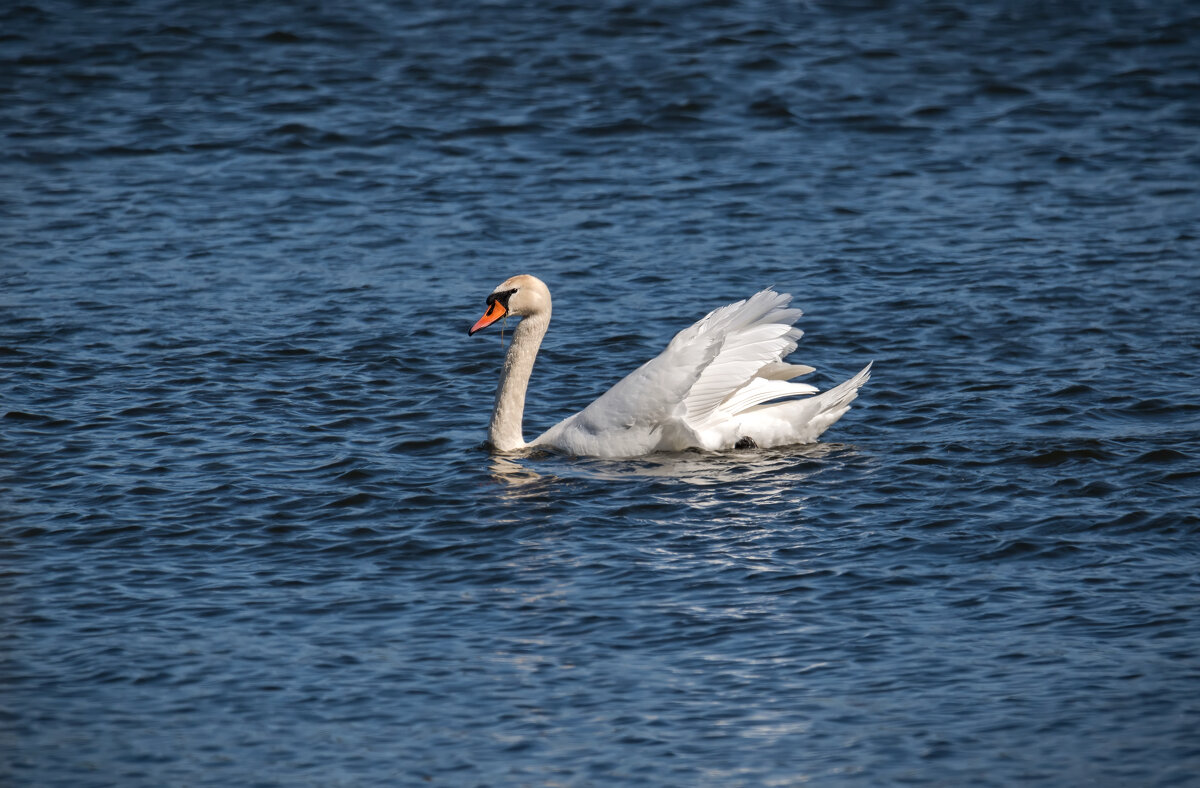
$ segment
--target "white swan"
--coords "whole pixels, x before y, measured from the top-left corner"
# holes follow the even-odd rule
[[[802,310],[787,308],[792,296],[766,289],[747,299],[717,309],[675,336],[664,351],[625,377],[583,410],[557,424],[528,444],[523,440],[522,422],[526,391],[539,346],[547,330],[551,315],[551,294],[541,279],[521,274],[502,282],[487,298],[487,311],[467,332],[472,335],[508,314],[521,317],[506,355],[488,433],[489,444],[503,452],[542,445],[575,455],[626,457],[695,447],[710,450],[811,443],[846,412],[870,373],[870,364],[850,379],[822,394],[812,385],[788,381],[813,371],[813,367],[784,363],[781,358],[794,351],[803,332],[792,325]]]

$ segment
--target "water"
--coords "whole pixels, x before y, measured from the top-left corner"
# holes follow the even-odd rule
[[[1001,3],[311,4],[302,9],[145,1],[100,5],[37,0],[0,11],[0,365],[0,570],[0,781],[13,785],[894,785],[1195,785],[1200,771],[1200,482],[1200,309],[1200,14],[1186,1],[1087,5]],[[547,455],[492,457],[481,447],[502,352],[496,334],[465,336],[495,284],[521,271],[542,276],[555,293],[555,318],[533,377],[527,436],[580,408],[705,311],[774,284],[807,311],[799,354],[823,389],[875,360],[875,374],[853,409],[814,447],[602,461]]]

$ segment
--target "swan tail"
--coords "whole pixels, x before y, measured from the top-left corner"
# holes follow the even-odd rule
[[[738,413],[734,420],[735,434],[725,436],[728,446],[735,446],[747,437],[760,447],[816,442],[821,435],[850,409],[850,404],[858,395],[859,390],[869,379],[873,364],[869,364],[853,377],[825,392],[802,399],[769,402],[754,405]],[[798,387],[804,384],[789,384]]]
[[[844,415],[850,408],[850,403],[857,398],[859,389],[869,380],[873,361],[854,376],[835,387],[813,398],[819,405],[818,410],[808,425],[814,430],[811,440],[815,441],[817,437]]]

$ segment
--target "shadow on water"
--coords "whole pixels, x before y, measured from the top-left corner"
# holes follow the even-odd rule
[[[493,455],[490,464],[491,478],[512,491],[543,492],[556,481],[574,479],[601,481],[672,480],[691,485],[704,486],[734,483],[752,483],[764,480],[801,482],[827,468],[831,462],[863,456],[855,446],[835,443],[818,443],[770,449],[728,452],[708,452],[697,450],[658,453],[635,458],[613,459],[567,456],[553,452],[535,450],[519,454]]]

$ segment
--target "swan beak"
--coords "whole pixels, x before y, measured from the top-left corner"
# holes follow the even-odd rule
[[[469,336],[490,325],[503,317],[507,311],[505,307],[498,300],[492,302],[485,313],[473,326],[468,332]]]

